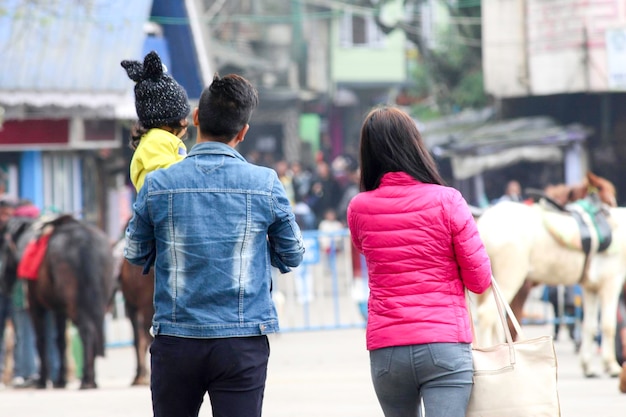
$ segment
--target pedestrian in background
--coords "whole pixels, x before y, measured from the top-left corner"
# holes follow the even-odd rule
[[[303,240],[284,188],[274,170],[247,163],[235,148],[243,140],[249,128],[248,121],[258,102],[257,92],[246,79],[233,74],[221,78],[216,74],[211,85],[202,92],[193,120],[198,129],[197,143],[185,159],[165,169],[148,173],[136,199],[133,216],[127,229],[125,256],[131,263],[144,264],[152,251],[156,249],[153,333],[155,337],[151,347],[151,386],[154,417],[197,416],[205,395],[208,391],[214,417],[260,417],[270,349],[267,334],[278,331],[277,313],[271,297],[271,264],[286,272],[300,264],[304,251]]]
[[[500,202],[506,201],[519,202],[523,202],[521,186],[518,180],[509,180],[506,185],[504,194],[496,200],[494,204]]]
[[[139,120],[132,133],[131,146],[134,150],[130,166],[130,178],[137,191],[142,187],[147,173],[160,168],[165,168],[183,159],[187,155],[186,147],[182,139],[186,135],[188,123],[187,118],[191,110],[185,89],[174,80],[165,70],[160,58],[156,52],[152,51],[145,56],[143,64],[138,61],[125,60],[120,63],[126,71],[130,79],[136,82],[134,89],[136,110]]]
[[[320,249],[328,257],[332,252],[336,253],[342,250],[342,239],[340,232],[345,228],[342,222],[338,220],[336,211],[331,208],[326,210],[323,218],[318,225]]]
[[[354,244],[366,258],[370,288],[366,337],[374,389],[386,417],[417,416],[421,398],[428,417],[464,417],[472,388],[473,364],[471,350],[472,334],[465,293],[466,288],[475,293],[482,293],[489,287],[491,280],[490,262],[468,206],[457,189],[445,186],[413,120],[405,113],[394,107],[383,107],[370,111],[362,126],[360,144],[361,192],[351,200],[348,210],[348,223]]]
[[[332,209],[336,211],[340,199],[342,195],[342,188],[338,181],[335,179],[328,163],[320,159],[316,166],[316,171],[311,184],[307,201],[316,217],[316,228],[322,220],[327,210]]]
[[[12,384],[14,388],[28,388],[34,386],[39,378],[38,360],[36,349],[36,338],[30,314],[30,309],[28,303],[28,284],[26,280],[18,279],[13,288],[12,296],[13,300],[12,319],[15,335],[13,380]],[[40,216],[40,210],[30,200],[19,200],[12,222],[16,228],[25,223],[29,224],[37,220]],[[22,238],[16,245],[17,258],[21,259],[26,242]],[[53,340],[48,340],[47,345],[54,344]],[[55,360],[52,364],[58,364],[59,359]]]
[[[3,379],[5,362],[5,350],[4,335],[7,322],[10,318],[12,309],[12,300],[11,295],[13,286],[11,282],[4,278],[8,268],[16,268],[15,261],[15,246],[10,234],[9,223],[14,214],[15,208],[15,203],[5,196],[0,199],[0,278],[0,311],[0,388],[4,387]]]
[[[294,190],[296,203],[303,202],[309,203],[308,198],[313,177],[309,169],[305,169],[299,161],[293,161],[290,165],[290,170],[292,174],[292,179]]]
[[[286,160],[282,159],[273,164],[275,169],[280,180],[284,187],[292,207],[296,205],[296,198],[295,191],[293,183],[293,177],[291,172],[289,168],[289,164]]]

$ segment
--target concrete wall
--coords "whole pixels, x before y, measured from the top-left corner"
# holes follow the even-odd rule
[[[485,90],[489,93],[499,97],[523,96],[527,94],[529,87],[529,77],[525,53],[525,38],[523,4],[525,0],[483,0],[482,16],[483,68]]]
[[[621,49],[612,47],[607,55],[607,32],[626,28],[626,3],[622,0],[600,0],[589,2],[570,0],[483,0],[483,61],[486,91],[498,97],[508,97],[586,92],[626,91],[626,70],[624,74],[624,84],[608,83],[612,72],[622,71],[619,65],[608,66],[609,59],[619,62],[626,62],[626,47]]]

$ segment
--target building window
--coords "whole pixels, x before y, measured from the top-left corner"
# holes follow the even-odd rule
[[[347,13],[344,14],[340,23],[340,45],[343,47],[384,47],[384,35],[377,25],[372,16],[364,16]]]
[[[79,156],[69,153],[51,153],[43,154],[44,203],[44,211],[73,214],[79,217],[82,215],[83,205],[82,194],[80,185],[81,173],[80,166],[81,160]]]

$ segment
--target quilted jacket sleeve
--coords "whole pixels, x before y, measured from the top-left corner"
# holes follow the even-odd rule
[[[360,239],[357,232],[356,216],[354,216],[353,204],[355,203],[356,199],[355,197],[349,204],[347,211],[347,219],[348,225],[350,232],[351,239],[356,249],[361,253],[362,251],[362,247]]]
[[[449,206],[450,210],[450,224],[452,235],[454,252],[459,268],[461,278],[465,286],[471,291],[475,293],[483,293],[489,286],[491,282],[491,266],[489,258],[476,226],[476,223],[467,204],[459,192],[452,193],[452,200]]]

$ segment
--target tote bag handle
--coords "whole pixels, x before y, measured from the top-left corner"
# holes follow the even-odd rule
[[[504,297],[494,277],[492,275],[490,287],[495,300],[499,318],[504,332],[507,344],[513,349],[513,338],[507,322],[506,317],[508,315],[520,339],[524,339],[523,332],[520,325],[509,304]],[[470,307],[468,302],[468,308],[473,338],[476,342],[476,335]]]

